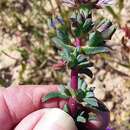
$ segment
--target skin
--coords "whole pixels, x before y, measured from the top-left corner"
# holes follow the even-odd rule
[[[69,124],[63,122],[65,121],[61,121],[59,125],[59,121],[55,122],[49,124],[49,129],[45,128],[48,127],[44,124],[45,118],[47,121],[46,117],[51,120],[53,116],[54,118],[54,113],[52,116],[48,113],[54,108],[62,108],[66,101],[64,100],[58,99],[52,100],[46,103],[41,103],[41,98],[51,92],[55,92],[59,91],[57,85],[43,86],[33,86],[27,85],[29,86],[18,86],[6,88],[0,88],[0,130],[48,130],[69,130],[68,128]],[[109,122],[109,113],[107,112],[103,112],[101,113],[93,112],[97,114],[97,119],[86,123],[86,130],[105,130],[105,129]],[[76,127],[73,129],[76,130]]]

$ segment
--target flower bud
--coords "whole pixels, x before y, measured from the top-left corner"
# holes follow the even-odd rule
[[[61,17],[57,16],[55,19],[51,19],[50,23],[50,27],[53,28],[57,28],[62,25],[64,25],[64,21]]]
[[[82,5],[82,4],[89,5],[91,6],[92,5],[93,7],[99,6],[100,7],[108,5],[113,4],[113,0],[62,0],[62,2],[65,6],[68,6],[68,7],[74,7],[78,5]],[[94,5],[94,6],[93,5]]]
[[[113,23],[109,20],[105,19],[101,21],[101,23],[96,27],[99,29],[97,29],[100,33],[101,31],[102,37],[105,39],[103,40],[107,40],[111,39],[112,36],[116,30],[115,26],[111,24]]]
[[[111,5],[114,4],[114,0],[99,0],[97,4],[97,6],[101,6],[100,7]]]
[[[113,25],[111,26],[107,29],[102,32],[102,37],[106,40],[110,40],[112,36],[115,32],[116,31],[116,27]]]
[[[98,26],[99,27],[97,27],[99,32],[102,32],[109,28],[112,24],[113,23],[109,20],[105,19],[103,19]]]

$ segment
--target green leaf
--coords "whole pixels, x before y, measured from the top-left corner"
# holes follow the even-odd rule
[[[69,113],[69,107],[66,103],[63,108],[63,110],[67,113]]]
[[[78,64],[79,64],[88,60],[85,55],[80,54],[80,55],[77,56]]]
[[[70,61],[70,52],[66,49],[62,50],[64,51],[60,51],[58,52],[62,59],[68,62]]]
[[[57,37],[53,37],[52,40],[58,48],[63,49],[67,49],[67,51],[71,51],[69,52],[74,51],[74,47],[64,44],[64,42],[60,39]]]
[[[86,19],[86,21],[79,24],[79,26],[75,29],[74,33],[75,31],[75,36],[77,37],[81,37],[80,36],[85,34],[83,33],[88,33],[93,27],[94,25],[91,19]]]
[[[85,93],[82,89],[78,89],[77,92],[76,96],[79,101],[80,101],[84,98],[86,94]]]
[[[81,4],[80,7],[80,14],[82,11],[85,16],[86,17],[87,17],[92,14],[91,6],[88,4]]]
[[[64,43],[69,44],[70,42],[69,36],[67,32],[67,31],[59,29],[58,31],[57,29],[57,37],[63,41]]]
[[[80,74],[85,74],[91,78],[93,77],[93,74],[91,70],[87,68],[83,68],[79,69],[79,71]]]
[[[86,19],[86,20],[82,27],[82,31],[83,33],[87,33],[92,29],[94,25],[92,21],[92,19],[88,18],[90,19]]]
[[[92,91],[90,91],[86,93],[86,98],[90,98],[94,97],[94,92]]]
[[[88,104],[94,107],[98,107],[98,102],[96,98],[84,98],[83,100]]]
[[[74,31],[76,37],[80,37],[82,32],[82,28],[83,24],[80,24]]]
[[[109,52],[109,49],[106,47],[83,47],[82,50],[83,53],[87,55],[91,55],[100,53]]]
[[[84,91],[85,93],[87,88],[87,83],[82,79],[78,78],[78,88]]]
[[[69,97],[60,93],[61,92],[54,92],[50,93],[44,97],[42,99],[43,102],[45,102],[51,99],[57,98],[68,99]]]
[[[73,54],[71,54],[69,65],[72,69],[73,68],[77,66],[78,64],[77,57]]]
[[[93,63],[88,61],[84,62],[83,62],[78,65],[79,70],[81,68],[83,68],[92,67],[93,65]]]
[[[100,112],[108,112],[109,111],[108,108],[104,105],[104,103],[99,100],[95,98],[94,101],[90,101],[88,99],[85,98],[86,100],[83,102],[80,103],[83,106],[87,108],[89,108],[93,110],[95,110]],[[89,101],[87,102],[87,100]],[[93,99],[92,99],[93,100]],[[96,99],[96,100],[95,99]],[[97,101],[96,100],[97,100]],[[93,105],[93,106],[92,106]]]
[[[97,47],[105,45],[104,44],[104,40],[102,36],[101,32],[97,31],[95,32],[90,34],[88,44],[88,46],[93,47]]]
[[[83,123],[87,123],[85,122],[87,121],[85,117],[79,115],[77,118],[77,122]]]
[[[63,93],[67,96],[72,96],[71,93],[71,91],[69,90],[70,89],[62,85],[60,85],[60,89],[62,93]]]
[[[78,78],[78,89],[80,89],[84,81],[80,78]]]

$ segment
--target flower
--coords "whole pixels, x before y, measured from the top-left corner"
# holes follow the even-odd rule
[[[99,0],[97,4],[97,6],[101,6],[101,7],[114,4],[114,0]]]
[[[106,6],[112,4],[113,4],[114,0],[62,0],[62,3],[67,6],[69,7],[73,7],[79,5],[77,4],[81,5],[79,4],[84,4],[95,5],[95,8],[97,6],[101,7]]]
[[[75,0],[62,0],[62,3],[66,6],[71,7],[75,6],[76,2],[75,4]]]
[[[62,17],[58,16],[57,15],[55,19],[51,19],[50,23],[50,27],[53,28],[57,28],[58,25],[64,25],[64,19],[63,21]]]
[[[107,127],[106,130],[114,130],[111,128]]]
[[[102,37],[106,40],[110,40],[112,36],[116,30],[116,28],[114,24],[113,26],[111,21],[107,19],[103,19],[97,27],[97,29],[100,33],[101,31]]]

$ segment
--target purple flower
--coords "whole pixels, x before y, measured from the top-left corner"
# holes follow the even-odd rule
[[[111,128],[107,127],[106,130],[114,130]]]
[[[67,6],[69,7],[73,7],[78,5],[79,3],[79,5],[82,4],[91,4],[97,6],[102,6],[100,7],[105,6],[115,3],[114,2],[114,0],[62,0],[62,3]]]
[[[113,23],[109,20],[105,19],[103,19],[97,27],[97,29],[100,33],[101,31],[102,37],[106,40],[110,40],[116,30],[115,26],[111,24]]]
[[[97,5],[102,7],[105,6],[114,4],[114,0],[99,0],[97,4]]]
[[[57,28],[58,25],[63,25],[64,23],[64,19],[63,21],[62,17],[58,16],[57,15],[55,19],[51,19],[50,23],[50,27],[53,28]]]
[[[62,0],[62,3],[66,6],[71,7],[75,6],[76,2],[75,4],[75,0]]]

